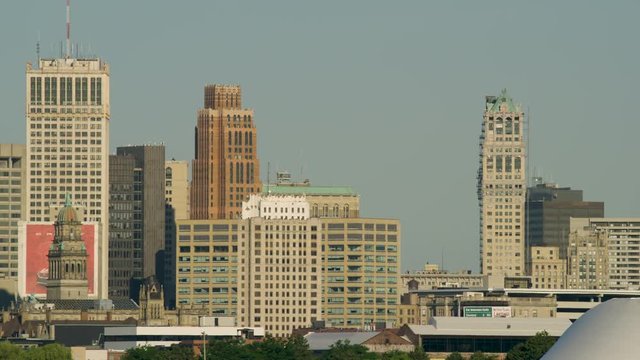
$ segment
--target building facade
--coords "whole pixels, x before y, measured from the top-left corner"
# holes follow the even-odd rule
[[[560,258],[560,251],[558,247],[548,246],[533,246],[531,249],[531,270],[532,288],[566,289],[566,260]]]
[[[26,220],[36,222],[51,222],[64,202],[65,194],[70,194],[74,205],[78,203],[84,222],[101,222],[101,242],[98,256],[99,282],[96,295],[100,298],[107,298],[108,256],[108,203],[109,199],[108,176],[109,123],[110,115],[109,82],[109,66],[100,59],[76,59],[67,57],[56,59],[40,59],[36,67],[29,63],[26,68],[26,149],[27,169],[26,176]]]
[[[636,290],[640,289],[640,247],[640,218],[601,218],[575,219],[571,218],[571,227],[572,231],[584,231],[596,237],[606,237],[606,245],[607,251],[595,254],[604,259],[590,259],[589,265],[595,261],[596,267],[601,264],[607,264],[608,278],[607,289],[620,290]]]
[[[608,235],[607,231],[598,230],[589,226],[588,219],[571,219],[571,231],[569,235],[568,261],[567,276],[567,287],[570,289],[609,289],[609,252]]]
[[[109,227],[109,298],[129,298],[132,285],[132,279],[141,277],[142,260],[139,254],[136,258],[133,254],[136,250],[134,244],[136,237],[141,237],[139,231],[134,230],[134,217],[140,217],[140,201],[134,202],[135,159],[131,156],[124,156],[110,155],[109,166],[109,184],[110,194]]]
[[[560,249],[560,258],[567,259],[568,238],[570,227],[570,218],[597,218],[604,217],[604,202],[583,201],[583,191],[572,189],[568,187],[560,187],[556,184],[543,182],[540,178],[535,178],[535,185],[527,189],[526,217],[527,237],[527,246],[554,246]]]
[[[176,296],[178,306],[205,306],[212,315],[235,316],[240,326],[259,326],[276,336],[287,336],[293,329],[307,327],[315,320],[324,320],[328,326],[358,328],[363,329],[397,322],[399,300],[400,230],[398,220],[355,218],[330,218],[308,217],[309,202],[306,196],[265,195],[246,203],[245,219],[231,220],[177,220],[176,271],[177,275]]]
[[[18,272],[18,222],[25,219],[26,212],[25,179],[26,160],[25,157],[25,146],[20,144],[0,144],[0,279],[17,280]]]
[[[478,196],[480,207],[480,237],[481,273],[487,275],[516,276],[525,275],[525,262],[524,213],[526,182],[526,153],[525,118],[520,106],[515,104],[504,89],[499,96],[487,96],[480,140],[480,166],[478,172]]]
[[[198,118],[195,134],[195,158],[192,163],[191,219],[231,219],[240,217],[243,201],[247,200],[249,195],[261,192],[260,170],[257,149],[257,131],[255,126],[253,110],[242,107],[240,86],[222,85],[207,85],[205,89],[204,108],[198,111]]]
[[[165,209],[164,193],[165,179],[164,156],[164,145],[142,145],[142,146],[117,147],[117,155],[110,156],[110,206],[109,293],[111,297],[137,298],[137,288],[142,279],[151,276],[159,276],[164,279]]]
[[[171,160],[165,162],[165,236],[164,277],[163,281],[165,293],[166,304],[171,308],[176,306],[175,292],[176,272],[176,247],[177,241],[176,220],[190,219],[190,191],[189,170],[187,161],[181,161]]]

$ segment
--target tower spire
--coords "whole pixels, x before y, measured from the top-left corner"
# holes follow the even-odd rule
[[[66,58],[69,58],[71,55],[70,30],[71,27],[70,22],[70,0],[66,0]]]

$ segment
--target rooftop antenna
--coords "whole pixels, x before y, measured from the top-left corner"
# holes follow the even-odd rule
[[[268,162],[268,166],[267,181],[267,194],[270,194],[270,185],[271,187],[270,178],[270,162]]]
[[[38,36],[36,46],[37,60],[38,65],[40,61],[40,33],[38,30]]]
[[[66,3],[66,59],[70,58],[71,54],[70,32],[71,27],[70,20],[70,0],[67,0]]]

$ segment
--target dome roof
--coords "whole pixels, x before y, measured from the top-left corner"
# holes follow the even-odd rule
[[[72,205],[70,196],[67,194],[65,202],[65,207],[61,208],[57,216],[57,222],[61,223],[78,222],[80,221],[78,215],[76,211]]]
[[[612,356],[617,359],[637,359],[640,352],[640,343],[637,339],[640,335],[640,298],[625,299],[621,298],[615,298],[598,305],[580,317],[559,339],[556,343],[545,355],[541,360],[576,359],[606,359]]]

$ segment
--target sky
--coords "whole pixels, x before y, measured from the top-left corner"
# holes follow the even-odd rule
[[[273,178],[276,170],[289,170],[296,179],[307,178],[315,185],[351,185],[361,195],[361,216],[399,219],[402,225],[402,270],[419,269],[426,262],[444,263],[446,270],[479,269],[479,211],[475,188],[484,95],[497,95],[503,87],[529,114],[530,170],[550,181],[584,190],[586,200],[605,201],[605,216],[640,216],[638,113],[640,75],[639,2],[533,1],[257,1],[71,0],[72,40],[87,54],[95,54],[111,64],[111,150],[121,145],[165,143],[168,158],[192,160],[197,109],[203,106],[203,85],[216,83],[241,84],[244,106],[254,109],[263,182],[270,162]],[[65,32],[65,0],[20,0],[0,4],[0,143],[25,143],[25,63],[36,60],[36,42],[40,39],[42,57],[57,57]]]

